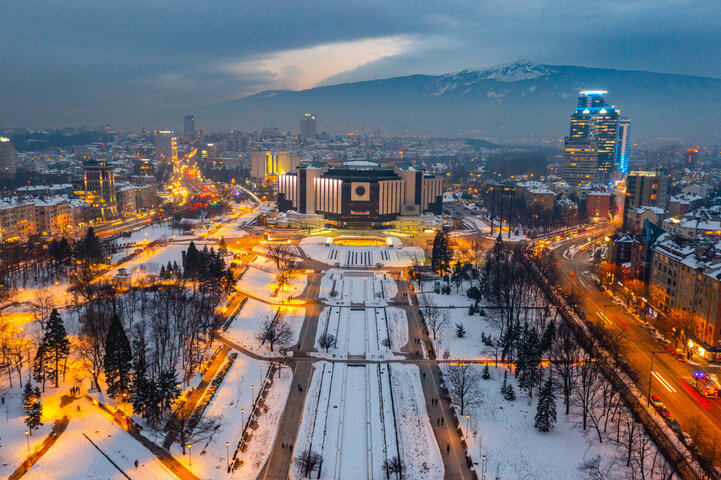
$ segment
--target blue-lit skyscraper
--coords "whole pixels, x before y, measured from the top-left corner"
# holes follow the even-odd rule
[[[630,133],[631,127],[631,120],[628,118],[621,118],[618,123],[618,127],[616,151],[616,160],[617,170],[624,176],[628,174],[629,170]]]
[[[619,111],[614,107],[607,104],[604,97],[607,91],[583,91],[579,94],[576,110],[571,117],[570,135],[569,140],[574,141],[593,140],[597,147],[598,160],[597,167],[593,180],[605,183],[609,183],[614,179],[616,167],[616,148],[618,133]]]

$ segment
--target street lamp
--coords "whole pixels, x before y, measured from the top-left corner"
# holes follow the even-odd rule
[[[241,425],[244,425],[244,409],[241,409]]]
[[[27,449],[29,452],[29,430],[25,430],[26,439],[27,445]]]
[[[481,480],[485,480],[485,476],[486,460],[486,456],[484,455],[482,455],[482,471]]]
[[[229,442],[225,441],[226,447],[226,459],[227,471],[230,472],[229,457]]]
[[[470,415],[467,414],[466,417],[467,422],[466,423],[466,430],[465,434],[467,437],[469,430],[469,419]]]
[[[254,404],[254,385],[251,385],[251,394],[252,404]]]
[[[260,383],[261,387],[263,383],[263,376],[262,372],[263,370],[263,366],[261,365],[259,366],[260,372]]]
[[[654,351],[652,352],[651,353],[651,361],[649,377],[648,392],[648,394],[647,399],[650,407],[651,401],[650,399],[651,395],[651,386],[653,375],[653,366],[654,358],[655,354],[660,353],[666,353],[662,351]]]
[[[189,457],[189,466],[192,466],[192,460],[191,449],[192,445],[191,444],[187,444]]]

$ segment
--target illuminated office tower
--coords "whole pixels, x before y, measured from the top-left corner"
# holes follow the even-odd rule
[[[177,146],[177,138],[172,131],[156,131],[154,135],[155,151],[155,158],[158,160],[163,160],[174,163],[178,161]]]
[[[614,168],[616,161],[616,147],[618,131],[619,111],[614,107],[607,104],[604,98],[606,91],[582,91],[579,96],[576,111],[571,115],[570,135],[569,139],[573,141],[578,140],[594,140],[597,146],[598,160],[596,176],[590,180],[606,183],[612,182],[614,175]]]
[[[630,131],[631,129],[631,120],[627,118],[621,118],[618,123],[618,127],[616,151],[616,169],[624,176],[628,174],[629,170]]]
[[[561,177],[570,185],[576,186],[582,184],[593,182],[597,175],[598,171],[598,148],[594,139],[582,138],[572,138],[566,137],[564,144],[564,159],[561,171]]]
[[[251,153],[251,178],[258,180],[276,180],[278,175],[287,173],[296,168],[300,162],[298,155],[287,152],[260,151]]]
[[[196,132],[195,127],[195,119],[193,115],[184,115],[184,134],[186,137],[190,137],[194,136]]]
[[[307,113],[309,114],[305,114],[300,123],[300,138],[303,140],[311,140],[315,139],[316,133],[316,119],[315,115]]]
[[[16,165],[14,147],[9,138],[0,137],[0,179],[14,178],[16,171]]]
[[[113,167],[109,165],[103,160],[84,161],[83,168],[85,195],[85,201],[91,205],[93,213],[96,218],[108,219],[117,217],[117,205],[115,188]]]

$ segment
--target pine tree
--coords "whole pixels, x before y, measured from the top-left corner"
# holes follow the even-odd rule
[[[133,365],[131,392],[131,401],[133,409],[137,414],[145,415],[146,408],[148,401],[148,383],[147,364],[145,356],[145,345],[142,340],[135,343],[135,355]]]
[[[507,383],[505,389],[504,395],[504,399],[508,401],[513,401],[517,398],[516,397],[515,391],[513,387],[510,383]]]
[[[103,251],[101,242],[95,234],[94,230],[91,226],[87,231],[85,236],[78,246],[80,247],[79,251],[77,252],[79,257],[91,264],[101,263],[103,260]]]
[[[40,399],[40,392],[38,387],[32,388],[29,382],[25,386],[23,393],[23,402],[22,406],[26,413],[25,423],[30,433],[42,425],[41,419],[42,415],[42,403]]]
[[[46,347],[42,341],[38,346],[35,357],[34,357],[32,369],[33,369],[33,379],[37,382],[42,384],[43,393],[45,390],[45,381],[47,368],[46,361],[46,353],[45,351]]]
[[[161,279],[165,279],[166,277],[166,271],[165,266],[161,265],[161,270],[160,268],[159,276]]]
[[[162,372],[161,371],[157,384],[159,398],[161,407],[166,410],[170,409],[173,403],[180,395],[180,389],[178,385],[177,375],[174,370],[167,370]]]
[[[490,379],[490,371],[488,365],[489,364],[485,364],[482,373],[481,377],[485,380]]]
[[[105,355],[103,365],[106,378],[108,396],[115,399],[124,396],[130,392],[131,383],[131,379],[130,375],[131,371],[132,355],[130,343],[127,337],[122,324],[117,315],[114,315],[111,321],[106,338],[105,345]]]
[[[193,278],[198,275],[202,267],[201,252],[198,250],[193,241],[191,241],[186,252],[185,252],[183,260],[183,265],[184,273],[187,278]]]
[[[551,321],[546,327],[540,342],[540,347],[542,352],[546,352],[550,350],[552,344],[555,337],[555,322]]]
[[[68,357],[70,346],[70,342],[62,319],[56,309],[53,309],[49,318],[43,338],[42,343],[42,347],[45,353],[44,358],[46,365],[54,366],[53,370],[48,370],[48,377],[55,382],[56,389],[59,384],[60,361]]]
[[[552,380],[550,377],[544,384],[540,392],[537,408],[537,412],[535,416],[535,428],[541,432],[548,432],[553,430],[556,419],[556,409],[555,396],[553,390],[553,385]]]
[[[456,323],[456,334],[458,338],[464,338],[466,333],[466,331],[462,323]]]
[[[532,396],[533,388],[539,378],[540,370],[539,370],[542,357],[542,353],[538,336],[535,329],[525,325],[524,327],[518,352],[517,368],[516,373],[519,379],[519,386],[528,390],[529,396]]]
[[[171,278],[174,272],[174,268],[170,261],[168,261],[166,268],[166,278]]]

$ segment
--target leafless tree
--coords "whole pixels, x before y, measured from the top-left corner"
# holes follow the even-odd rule
[[[55,307],[52,293],[46,289],[39,289],[34,293],[33,308],[33,313],[36,320],[40,325],[43,332],[45,331],[45,325],[53,308]]]
[[[572,331],[565,323],[561,322],[551,348],[550,354],[556,381],[562,393],[565,407],[565,414],[568,415],[570,411],[570,401],[576,373],[576,366],[582,354],[582,351],[578,344]]]
[[[98,305],[93,305],[99,302],[92,302],[86,309],[80,321],[80,329],[78,337],[77,352],[83,360],[83,365],[93,378],[96,388],[100,389],[99,380],[101,374],[105,352],[105,342],[110,320]]]
[[[576,380],[573,384],[572,391],[572,401],[579,411],[582,421],[582,427],[584,431],[588,428],[590,410],[595,407],[598,397],[597,388],[599,384],[601,375],[598,365],[588,353],[585,351],[576,370]]]
[[[480,386],[480,373],[472,366],[468,364],[448,365],[444,375],[444,380],[452,401],[460,410],[460,415],[464,415],[467,408],[471,408],[480,405],[482,401]]]
[[[433,305],[427,308],[427,312],[425,320],[433,339],[437,339],[437,336],[443,332],[450,321],[449,313],[444,309]]]
[[[318,340],[319,346],[327,352],[331,348],[336,347],[336,338],[333,334],[325,333],[320,336]]]
[[[320,468],[322,457],[319,453],[315,452],[309,448],[302,451],[295,459],[295,461],[299,469],[302,476],[309,479],[313,473]]]
[[[599,455],[598,455],[585,461],[579,466],[579,470],[586,475],[586,478],[590,480],[609,480],[611,478],[611,473],[615,464],[611,461],[604,463]]]
[[[267,250],[268,259],[269,258],[275,263],[278,270],[285,270],[293,268],[295,264],[295,256],[291,245],[287,243],[276,243],[268,245]]]
[[[263,323],[260,330],[256,335],[257,340],[259,341],[261,345],[267,343],[272,352],[276,346],[282,348],[287,347],[291,342],[293,338],[293,332],[289,325],[280,318],[276,319],[266,319]]]
[[[402,478],[406,468],[404,464],[397,455],[392,457],[384,460],[382,467],[387,479],[390,479],[392,475],[399,479]]]
[[[179,443],[184,454],[188,445],[204,442],[210,439],[220,426],[220,422],[217,418],[206,416],[200,419],[193,415],[193,409],[180,407],[174,414],[165,425],[165,431],[175,442]]]

